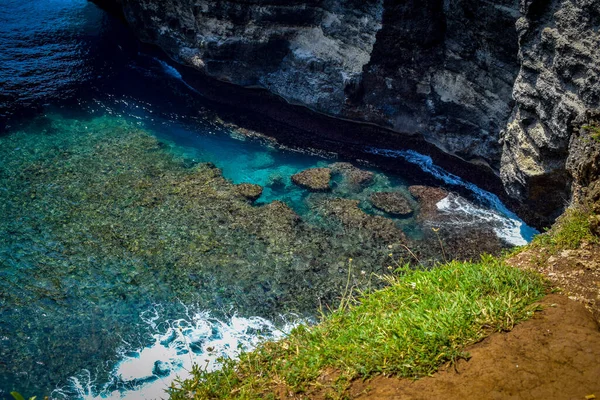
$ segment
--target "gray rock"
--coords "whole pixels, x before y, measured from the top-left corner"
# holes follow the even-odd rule
[[[588,113],[578,120],[572,136],[569,147],[569,155],[566,162],[566,168],[572,180],[573,200],[575,203],[579,203],[585,206],[592,206],[595,212],[600,213],[600,119],[600,111]]]
[[[569,145],[573,130],[572,122],[584,115],[586,111],[600,106],[600,3],[596,0],[568,0],[549,2],[543,1],[521,0],[520,5],[522,16],[517,22],[519,37],[521,67],[512,92],[516,103],[501,139],[502,145],[501,176],[510,195],[521,200],[542,215],[558,215],[570,197],[570,177],[566,167],[566,160],[571,151]]]

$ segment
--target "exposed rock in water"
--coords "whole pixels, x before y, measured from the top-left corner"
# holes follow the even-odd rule
[[[489,167],[502,178],[509,195],[524,203],[539,221],[559,214],[571,193],[570,173],[565,167],[573,130],[572,123],[588,110],[600,107],[600,3],[596,0],[564,0],[551,2],[538,0],[502,0],[491,2],[472,0],[437,0],[396,2],[389,0],[319,0],[309,1],[257,0],[250,2],[203,0],[146,0],[142,1],[94,0],[109,7],[119,4],[124,16],[141,40],[158,45],[174,60],[219,80],[242,86],[263,88],[293,104],[301,105],[331,116],[375,124],[405,134],[421,137],[447,153],[455,155],[482,168]],[[399,134],[391,146],[401,146],[406,138]]]
[[[370,201],[373,206],[391,215],[407,216],[413,213],[412,208],[408,200],[401,193],[395,192],[375,192],[370,197]]]
[[[416,217],[417,221],[430,228],[424,230],[425,243],[434,243],[439,246],[444,256],[448,259],[471,260],[476,259],[482,254],[497,254],[503,249],[509,247],[504,241],[499,238],[491,224],[481,224],[466,214],[451,212],[444,212],[437,207],[439,202],[446,199],[451,200],[450,205],[455,201],[465,201],[441,188],[417,185],[408,187],[410,194],[419,201],[419,211]]]
[[[429,231],[423,236],[428,237],[430,241],[437,237],[442,243],[445,255],[448,260],[452,259],[461,260],[478,260],[482,254],[498,254],[503,250],[511,247],[504,242],[496,235],[491,227],[487,226],[478,226],[444,225],[442,224],[438,231]]]
[[[374,177],[374,172],[364,170],[354,166],[350,163],[344,162],[337,162],[330,165],[329,166],[333,173],[336,173],[341,175],[346,183],[350,186],[357,190],[371,183]]]
[[[255,201],[261,196],[263,189],[261,186],[256,184],[243,183],[236,186],[236,189],[239,194],[251,201]]]
[[[408,189],[412,196],[416,198],[419,202],[420,208],[419,217],[423,219],[432,219],[438,212],[437,203],[448,196],[449,194],[445,189],[418,185],[408,187]]]
[[[331,169],[327,168],[310,168],[292,176],[292,182],[297,185],[308,189],[312,191],[326,191],[330,190]]]
[[[363,210],[359,208],[359,201],[347,199],[336,198],[334,199],[327,199],[322,202],[321,207],[322,212],[328,217],[333,217],[337,219],[346,227],[351,229],[364,230],[374,237],[381,239],[387,242],[397,242],[406,243],[406,237],[402,231],[396,225],[392,220],[379,216],[374,216],[366,214]]]

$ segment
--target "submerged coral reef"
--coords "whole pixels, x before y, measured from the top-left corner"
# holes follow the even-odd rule
[[[290,171],[279,190],[302,190],[304,208],[302,214],[282,201],[263,201],[262,188],[250,182],[238,186],[226,178],[214,164],[192,160],[174,144],[158,138],[138,124],[108,116],[79,119],[50,115],[38,118],[23,129],[0,138],[0,279],[6,289],[0,293],[0,336],[5,337],[0,354],[8,369],[1,383],[4,387],[22,371],[29,371],[35,385],[51,388],[85,368],[99,368],[126,340],[143,346],[148,339],[140,325],[140,315],[154,304],[170,304],[165,317],[174,316],[190,303],[219,315],[261,316],[275,319],[282,313],[293,313],[312,318],[320,307],[335,303],[348,284],[364,289],[382,284],[372,275],[386,273],[391,251],[396,259],[430,264],[446,256],[464,258],[480,250],[457,243],[441,249],[426,220],[398,219],[369,206],[368,198],[377,191],[401,190],[408,196],[406,188],[395,188],[384,175],[337,163],[330,193],[310,193],[287,182],[295,171]],[[497,251],[503,246],[490,228],[486,235]],[[268,168],[271,163],[262,162],[257,168]],[[349,271],[349,259],[356,260]]]

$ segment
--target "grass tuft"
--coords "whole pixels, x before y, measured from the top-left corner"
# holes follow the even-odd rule
[[[592,124],[590,125],[586,125],[581,128],[588,132],[591,138],[596,141],[600,142],[600,127],[596,124]]]
[[[430,270],[412,270],[402,267],[396,275],[383,278],[389,283],[389,287],[369,293],[363,293],[345,302],[345,306],[323,317],[319,324],[311,327],[299,326],[284,341],[265,343],[252,352],[243,354],[238,361],[224,361],[224,367],[218,371],[207,373],[198,367],[194,368],[192,378],[179,383],[169,391],[172,399],[235,399],[278,398],[274,394],[283,391],[306,396],[325,385],[333,398],[340,398],[352,379],[359,377],[366,378],[376,374],[391,374],[414,378],[432,374],[444,363],[467,357],[464,351],[465,346],[477,342],[492,332],[510,330],[515,324],[531,315],[535,308],[531,305],[545,294],[544,281],[539,275],[510,267],[494,257],[484,256],[479,263],[451,262]],[[339,372],[335,380],[326,384],[322,378],[325,372],[333,370]]]
[[[543,248],[549,254],[554,254],[560,251],[579,248],[583,242],[598,243],[598,237],[592,232],[590,220],[591,212],[583,208],[573,208],[568,210],[561,216],[550,230],[543,234],[536,236],[528,248]]]

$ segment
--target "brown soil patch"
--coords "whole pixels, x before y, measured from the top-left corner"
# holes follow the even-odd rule
[[[351,397],[357,399],[513,399],[583,399],[593,394],[600,399],[600,333],[597,323],[584,306],[561,295],[549,295],[542,302],[544,310],[538,313],[530,320],[516,326],[511,332],[492,335],[481,342],[467,349],[471,355],[470,361],[459,361],[455,366],[447,367],[434,375],[416,381],[391,377],[377,377],[367,382],[357,381],[353,383],[350,392]]]
[[[536,270],[544,275],[565,295],[571,299],[582,303],[589,309],[600,325],[600,245],[585,244],[576,250],[564,250],[552,255],[545,250],[533,248],[522,252],[506,261],[517,268]]]

